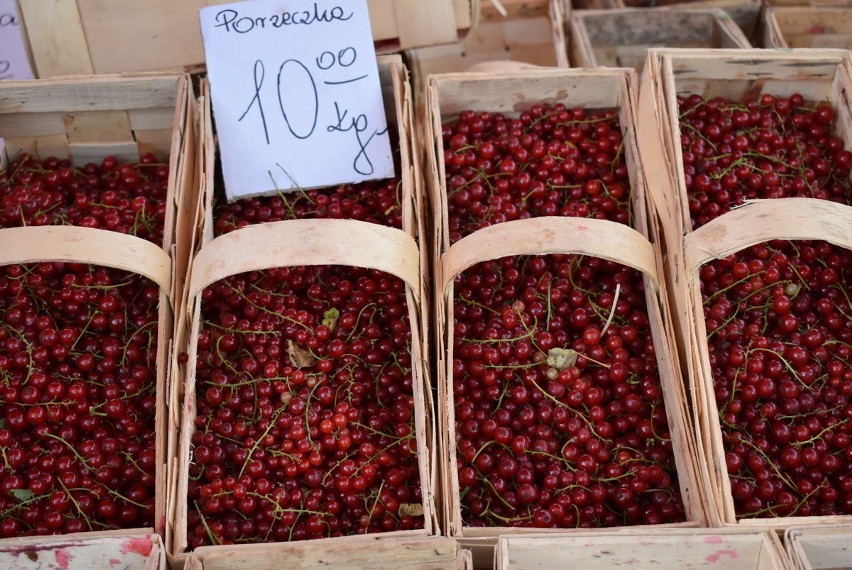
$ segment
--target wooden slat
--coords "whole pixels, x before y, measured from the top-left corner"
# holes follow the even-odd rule
[[[4,82],[0,94],[0,114],[9,113],[25,113],[52,112],[59,110],[70,112],[102,110],[116,110],[125,111],[133,109],[160,108],[166,107],[174,109],[176,104],[175,93],[180,76],[168,76],[125,78],[109,76],[100,78],[95,82],[88,82],[77,79],[54,79],[35,82],[25,81]]]
[[[420,0],[395,0],[395,14],[399,45],[401,49],[406,49],[419,46],[452,43],[458,40],[458,35],[454,8],[452,0],[431,0],[427,2]]]
[[[317,219],[313,220],[292,220],[248,226],[218,237],[206,245],[194,259],[189,294],[191,299],[211,284],[223,278],[243,272],[274,267],[301,265],[350,265],[378,269],[397,276],[419,292],[420,282],[419,252],[415,240],[402,231],[374,224],[350,220]]]
[[[568,105],[583,107],[612,108],[620,105],[622,96],[617,78],[610,72],[603,70],[564,70],[542,69],[524,71],[493,77],[499,80],[499,89],[485,81],[480,74],[473,73],[443,74],[433,77],[430,88],[440,91],[441,105],[441,117],[446,120],[469,108],[492,112],[514,113],[528,108],[543,98],[555,98]],[[584,77],[582,81],[571,81],[571,74]]]
[[[127,113],[130,123],[130,128],[134,131],[165,129],[172,129],[174,118],[174,108],[163,107],[161,108],[137,109],[127,111]]]
[[[276,570],[284,566],[295,569],[320,568],[333,568],[339,570],[356,570],[367,568],[378,570],[395,570],[401,568],[416,570],[429,570],[437,568],[453,568],[456,563],[458,546],[454,540],[446,538],[383,538],[366,536],[362,537],[344,537],[319,541],[306,541],[283,544],[252,544],[239,547],[203,547],[196,549],[193,556],[200,561],[204,570]]]
[[[32,136],[65,135],[65,112],[16,113],[0,113],[0,133],[7,141],[18,136]]]
[[[181,70],[187,67],[203,64],[204,56],[198,12],[206,3],[202,0],[147,0],[140,2],[117,2],[113,0],[76,0],[94,72],[100,74],[134,71]]]
[[[781,200],[753,200],[707,223],[684,237],[684,254],[687,273],[694,274],[702,264],[714,259],[719,259],[756,244],[778,239],[823,240],[848,249],[852,249],[852,207],[825,200],[813,198],[788,198]]]
[[[120,568],[142,570],[166,570],[165,552],[160,537],[150,529],[131,529],[127,530],[68,534],[63,536],[48,536],[15,538],[0,540],[0,567],[8,569],[63,568]]]
[[[577,536],[566,535],[552,536],[505,536],[500,538],[496,550],[496,570],[567,567],[600,570],[616,567],[663,568],[723,567],[729,570],[788,570],[788,561],[777,538],[764,531],[731,532],[726,529],[697,529],[692,531],[670,530],[664,533],[647,530],[637,531],[625,531],[617,535],[611,531],[596,533],[585,532]]]
[[[204,52],[198,16],[200,8],[229,3],[233,0],[147,0],[140,2],[105,0],[26,0],[20,2],[22,13],[38,76],[43,78],[70,75],[104,74],[134,71],[170,71],[196,68],[204,64]],[[475,23],[479,0],[368,0],[373,37],[383,51],[457,42]]]
[[[145,276],[167,290],[171,289],[171,263],[168,255],[161,247],[141,238],[107,230],[70,226],[34,226],[30,227],[3,228],[0,232],[0,265],[18,264],[45,261],[59,261],[95,264],[124,270]]]
[[[27,31],[32,57],[38,77],[44,78],[62,75],[83,75],[90,74],[94,71],[78,7],[77,0],[40,0],[17,2]]]
[[[80,112],[66,114],[64,120],[69,141],[73,145],[77,143],[82,144],[89,144],[100,143],[109,144],[134,142],[128,116],[125,111],[82,111]]]
[[[518,255],[567,254],[580,254],[606,259],[629,266],[646,274],[655,285],[659,285],[653,246],[642,234],[626,225],[606,220],[566,217],[544,217],[511,221],[486,227],[461,239],[446,251],[442,257],[441,288],[445,294],[455,277],[475,264],[486,260]]]

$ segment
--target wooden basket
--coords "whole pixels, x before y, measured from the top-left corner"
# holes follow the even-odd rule
[[[328,568],[357,570],[365,568],[373,568],[377,570],[394,570],[399,568],[427,570],[435,569],[452,570],[471,570],[469,552],[459,548],[455,540],[440,537],[403,539],[372,536],[364,539],[348,537],[328,539],[319,544],[314,541],[292,544],[288,549],[286,561],[282,561],[281,554],[276,545],[266,544],[249,545],[240,551],[226,547],[203,547],[190,554],[185,565],[185,570],[240,570],[244,569],[273,570],[282,567],[282,562],[289,568],[302,570]]]
[[[709,518],[712,526],[738,525],[777,529],[790,526],[835,523],[851,519],[847,516],[738,519],[735,513],[722,442],[719,414],[715,401],[697,269],[704,263],[771,239],[822,239],[846,248],[852,247],[852,208],[817,199],[793,198],[759,201],[739,207],[693,231],[687,204],[675,94],[690,93],[741,100],[746,94],[755,96],[765,92],[782,96],[800,92],[809,101],[831,100],[836,105],[838,129],[847,149],[852,147],[852,113],[849,106],[849,52],[838,50],[793,50],[782,53],[764,50],[692,50],[656,49],[649,51],[639,101],[639,140],[647,189],[664,233],[667,280],[681,349],[693,400],[695,428],[712,481],[707,502],[713,509]]]
[[[38,77],[66,75],[195,68],[204,64],[204,54],[198,11],[206,6],[229,3],[225,0],[184,0],[178,3],[167,0],[151,0],[139,3],[118,3],[101,0],[51,0],[47,2],[20,2],[19,6],[29,42],[34,67]],[[422,46],[456,42],[475,26],[477,0],[436,0],[426,3],[403,0],[368,0],[373,37],[378,50],[385,52]]]
[[[672,529],[665,532],[639,531],[626,531],[614,533],[538,536],[500,536],[495,555],[495,570],[516,570],[536,568],[579,568],[598,570],[624,566],[643,568],[696,568],[720,566],[727,569],[748,570],[791,570],[790,562],[777,535],[771,532],[740,529],[706,529],[678,530]]]
[[[510,62],[522,65],[531,65],[549,67],[568,67],[564,23],[565,17],[562,0],[551,0],[544,2],[525,2],[520,5],[506,3],[507,17],[496,15],[487,18],[483,16],[476,27],[460,42],[452,45],[428,47],[412,50],[406,53],[412,73],[416,99],[423,97],[429,74],[466,71],[471,67],[491,62]],[[490,6],[489,0],[482,0],[484,11],[486,5]]]
[[[618,66],[632,67],[641,72],[647,49],[652,46],[717,48],[751,48],[748,40],[738,26],[719,9],[705,9],[673,10],[661,8],[657,9],[635,9],[574,11],[570,17],[571,51],[571,63],[577,67]]]
[[[852,4],[845,8],[773,7],[765,9],[762,36],[762,46],[768,48],[833,48],[848,49],[852,44]]]
[[[90,536],[97,533],[78,533],[61,536],[33,537],[23,538],[6,541],[0,547],[0,564],[5,568],[17,569],[46,568],[95,568],[123,570],[166,570],[165,548],[159,535],[140,531],[136,532],[118,531],[98,533],[98,537]]]
[[[685,394],[667,332],[670,326],[660,299],[665,298],[664,284],[657,277],[662,274],[653,244],[647,240],[648,231],[644,209],[644,191],[640,180],[633,136],[633,120],[635,76],[631,70],[597,69],[593,70],[530,70],[487,75],[473,73],[443,74],[430,77],[428,96],[429,127],[427,176],[435,224],[432,241],[436,279],[434,296],[437,337],[437,373],[440,446],[441,484],[446,532],[463,540],[473,539],[479,549],[487,549],[500,533],[536,531],[532,529],[465,526],[461,513],[457,467],[452,368],[453,278],[477,262],[513,255],[541,255],[555,253],[582,253],[611,260],[639,269],[644,275],[649,316],[651,320],[678,476],[685,506],[687,522],[671,526],[695,526],[703,523],[703,507],[698,501],[699,470],[692,449],[695,443],[686,428]],[[453,118],[466,109],[514,115],[542,101],[592,109],[618,109],[631,183],[636,230],[618,223],[582,218],[546,217],[512,221],[483,228],[451,245],[447,228],[447,200],[443,144],[441,132],[442,122]]]
[[[23,151],[42,156],[70,157],[75,164],[82,165],[112,155],[136,161],[141,153],[151,152],[170,163],[164,241],[161,247],[141,238],[104,230],[67,226],[47,226],[0,229],[0,265],[46,261],[72,261],[116,268],[143,275],[160,286],[156,385],[157,407],[154,429],[157,437],[156,495],[154,531],[165,534],[166,518],[167,479],[172,469],[177,421],[170,411],[167,395],[171,380],[173,316],[179,294],[180,280],[173,277],[186,268],[188,253],[178,239],[184,226],[180,211],[194,192],[194,132],[191,127],[195,108],[189,98],[189,80],[184,75],[137,77],[114,76],[23,82],[4,82],[0,87],[0,129],[6,134],[6,152]],[[96,538],[110,533],[92,532],[81,536]]]
[[[580,5],[574,3],[580,7],[591,9],[632,9],[639,8],[684,10],[721,9],[732,19],[749,40],[755,40],[758,31],[762,10],[761,0],[578,0]]]
[[[189,357],[179,394],[175,396],[183,406],[178,460],[180,464],[171,513],[172,533],[171,552],[177,565],[187,561],[187,506],[188,472],[192,448],[190,440],[196,415],[195,368],[202,291],[209,285],[225,277],[252,270],[301,265],[343,265],[379,269],[401,278],[405,283],[412,333],[412,353],[415,408],[414,414],[424,521],[424,529],[327,539],[329,552],[335,552],[335,547],[374,549],[395,539],[409,540],[429,537],[438,533],[434,504],[433,445],[434,432],[428,364],[426,358],[428,324],[424,320],[426,301],[422,287],[423,261],[417,242],[421,231],[418,180],[411,158],[410,143],[410,119],[411,97],[404,68],[398,56],[379,57],[381,79],[390,124],[396,125],[400,138],[403,231],[360,221],[323,219],[285,221],[253,225],[213,238],[213,210],[215,150],[206,83],[202,85],[202,96],[205,102],[202,124],[205,143],[201,152],[205,178],[197,218],[199,224],[198,251],[192,261],[185,314],[181,316],[190,331],[187,350]],[[252,565],[279,564],[282,557],[325,548],[326,540],[301,542],[202,547],[193,552],[196,561],[215,568],[218,559],[227,568],[236,558]]]
[[[496,20],[523,18],[546,17],[548,13],[548,0],[479,0],[479,16],[478,23]]]
[[[802,528],[788,528],[784,534],[784,543],[795,570],[839,569],[852,567],[852,525],[840,526],[825,526]]]
[[[497,73],[517,69],[528,69],[536,67],[568,67],[568,51],[563,0],[547,0],[535,2],[502,2],[507,12],[506,18],[498,14],[489,0],[480,0],[484,12],[487,6],[491,7],[490,15],[481,17],[476,27],[460,42],[454,44],[421,48],[407,51],[405,55],[411,71],[415,103],[415,126],[420,137],[426,120],[426,92],[429,75],[441,73],[472,71]]]
[[[848,0],[762,0],[765,7],[782,6],[802,6],[825,7],[841,7],[848,6]]]

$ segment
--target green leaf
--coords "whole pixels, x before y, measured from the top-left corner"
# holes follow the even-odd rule
[[[9,493],[21,502],[25,502],[30,500],[34,497],[34,493],[29,489],[12,489]]]
[[[335,308],[331,308],[324,312],[323,316],[322,325],[326,326],[329,330],[329,332],[333,331],[336,325],[340,315],[338,310]]]

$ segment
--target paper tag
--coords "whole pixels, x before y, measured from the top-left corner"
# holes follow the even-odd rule
[[[246,196],[392,177],[394,168],[366,0],[260,0],[207,7],[199,11],[227,199],[231,201]]]
[[[0,0],[0,79],[32,79],[34,75],[30,64],[21,30],[17,9],[16,0]]]

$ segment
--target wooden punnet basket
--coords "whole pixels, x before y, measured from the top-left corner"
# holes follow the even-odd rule
[[[430,79],[428,95],[429,129],[428,149],[429,161],[427,174],[436,226],[432,238],[434,255],[438,405],[442,501],[446,532],[481,552],[492,545],[499,534],[537,530],[502,527],[470,527],[462,518],[459,493],[452,369],[454,278],[464,270],[481,261],[515,255],[540,255],[558,253],[578,253],[603,258],[636,268],[644,273],[647,304],[653,332],[680,487],[686,509],[687,522],[669,526],[700,526],[705,519],[695,486],[701,484],[692,449],[695,443],[687,429],[685,397],[673,346],[669,344],[669,327],[666,310],[660,300],[665,298],[664,285],[658,276],[662,274],[654,246],[648,239],[643,188],[639,175],[633,128],[635,73],[626,69],[552,70],[519,71],[494,74],[465,73],[436,75]],[[631,185],[631,194],[636,229],[613,222],[582,218],[549,217],[512,221],[480,229],[450,246],[447,224],[447,199],[442,131],[442,121],[452,120],[463,110],[499,112],[512,116],[542,101],[592,109],[618,109]]]
[[[229,0],[149,0],[145,2],[118,3],[101,0],[51,0],[47,2],[19,2],[21,16],[26,28],[34,67],[39,78],[64,75],[196,68],[205,62],[198,11],[208,6],[229,3]],[[477,0],[432,0],[428,2],[413,2],[406,0],[368,0],[373,37],[378,49],[383,52],[456,42],[475,26]]]
[[[800,528],[788,528],[784,534],[784,543],[794,569],[799,570],[839,569],[852,567],[852,525],[841,525],[839,526],[823,526]]]
[[[762,0],[575,0],[575,7],[579,8],[616,10],[637,8],[644,9],[649,8],[653,9],[694,10],[719,8],[729,15],[740,28],[747,38],[754,38],[759,26],[762,7]]]
[[[275,544],[260,544],[250,545],[240,552],[217,552],[215,548],[203,547],[188,555],[185,570],[225,570],[249,568],[260,570],[274,570],[282,567],[282,562],[288,567],[305,570],[329,568],[353,570],[368,568],[379,570],[413,569],[472,570],[469,551],[460,548],[454,539],[443,537],[419,538],[384,538],[373,534],[363,540],[335,541],[319,544],[314,541],[306,541],[289,545],[286,562],[282,561],[281,554]]]
[[[825,7],[837,7],[848,6],[847,0],[762,0],[765,7],[782,6],[802,6]]]
[[[548,67],[568,67],[566,37],[564,28],[565,16],[563,0],[541,0],[537,2],[509,3],[504,1],[507,14],[503,16],[496,12],[488,0],[481,0],[483,13],[476,27],[461,42],[451,45],[427,47],[412,50],[406,53],[411,68],[416,99],[424,96],[429,74],[466,71],[473,67],[484,67],[493,62],[508,62]],[[486,6],[491,7],[487,13]]]
[[[752,47],[740,28],[720,9],[702,9],[674,10],[660,8],[656,9],[584,10],[574,11],[570,18],[571,51],[570,58],[573,66],[580,67],[615,66],[632,67],[641,72],[647,49],[651,46],[718,48],[745,48]]]
[[[167,395],[171,377],[173,322],[181,280],[174,278],[186,268],[188,253],[180,240],[184,226],[182,214],[194,191],[194,133],[192,125],[195,108],[189,96],[189,80],[184,74],[139,77],[111,76],[23,82],[4,82],[0,87],[0,129],[5,135],[6,153],[28,152],[37,156],[70,157],[75,165],[98,161],[108,155],[136,161],[141,153],[150,152],[170,163],[164,243],[159,247],[143,239],[105,230],[66,226],[19,227],[0,230],[0,265],[60,260],[112,267],[144,275],[160,286],[156,391],[157,407],[154,429],[156,433],[156,511],[153,531],[163,535],[166,527],[167,477],[172,469],[176,439],[177,421],[170,413]],[[109,533],[94,532],[77,535],[87,539],[113,535]],[[16,538],[0,542],[0,548],[15,543]]]
[[[506,536],[500,537],[495,555],[495,570],[516,570],[536,568],[577,568],[600,570],[624,566],[643,568],[686,568],[721,567],[739,570],[791,570],[790,562],[777,535],[773,532],[742,529],[671,529],[664,532],[645,530],[626,530],[616,533]]]
[[[676,94],[693,93],[709,97],[720,96],[736,100],[765,93],[783,96],[799,92],[808,101],[830,100],[836,107],[837,130],[847,149],[852,148],[852,115],[849,104],[849,51],[837,50],[795,50],[780,52],[764,50],[691,50],[651,49],[643,77],[639,110],[639,139],[647,189],[663,229],[667,276],[683,363],[686,367],[696,429],[704,462],[708,465],[712,482],[706,501],[712,506],[710,525],[739,525],[774,529],[802,525],[838,523],[850,520],[849,516],[739,519],[735,513],[722,442],[719,412],[715,401],[698,273],[700,265],[772,239],[805,239],[824,240],[845,248],[852,248],[852,208],[823,200],[796,198],[754,201],[722,215],[693,232],[687,204],[678,121]]]
[[[41,536],[7,540],[0,548],[0,565],[5,568],[19,569],[44,568],[92,568],[120,570],[166,570],[166,554],[160,535],[140,530],[138,531],[111,531],[95,533],[79,533],[60,536]]]
[[[765,9],[763,19],[762,46],[769,48],[832,48],[849,49],[852,45],[852,4],[845,7],[769,7]]]
[[[562,0],[546,0],[501,2],[507,14],[502,16],[488,0],[478,0],[483,12],[475,28],[461,41],[453,44],[425,47],[407,51],[405,55],[411,72],[415,103],[415,127],[420,137],[426,122],[426,93],[429,76],[434,74],[469,71],[492,72],[539,67],[569,67],[565,9],[570,12],[570,2],[566,9]]]
[[[191,436],[195,428],[196,406],[195,371],[202,291],[209,285],[225,277],[253,270],[300,265],[342,265],[380,269],[405,281],[412,338],[414,417],[424,521],[423,529],[298,542],[202,547],[191,554],[206,567],[264,567],[269,564],[279,565],[285,557],[311,556],[307,552],[330,552],[339,558],[352,549],[373,550],[376,564],[397,542],[432,537],[438,533],[433,493],[434,483],[432,399],[428,374],[425,312],[426,300],[422,285],[423,261],[418,244],[421,229],[418,184],[411,157],[410,126],[411,97],[404,67],[397,56],[379,57],[380,74],[389,122],[399,133],[401,168],[403,231],[360,221],[324,219],[283,221],[253,225],[213,238],[213,207],[215,151],[208,94],[204,83],[202,94],[205,104],[201,127],[205,141],[201,152],[205,175],[202,197],[197,215],[200,231],[198,251],[192,261],[184,319],[190,332],[187,350],[189,356],[178,398],[183,406],[178,460],[180,464],[171,513],[172,528],[170,553],[179,565],[187,560],[187,507],[188,471],[192,456]]]

